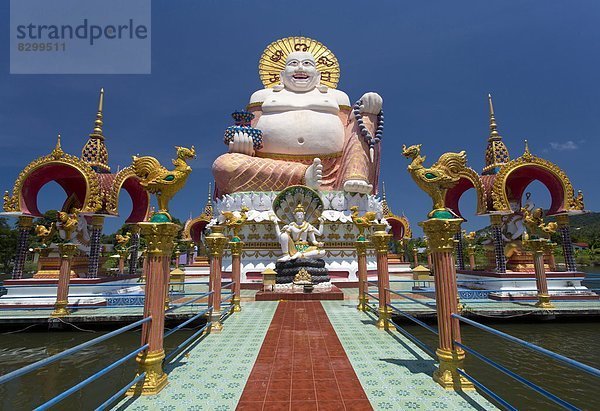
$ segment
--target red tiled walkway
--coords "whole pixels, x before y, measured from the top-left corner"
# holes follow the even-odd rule
[[[286,301],[279,304],[237,408],[237,410],[336,410],[360,411],[373,409],[322,306],[319,301]]]

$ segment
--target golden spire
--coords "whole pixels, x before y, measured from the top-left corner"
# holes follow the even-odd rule
[[[94,123],[93,133],[89,134],[89,138],[82,150],[82,160],[88,162],[96,172],[103,173],[110,173],[110,168],[108,165],[108,153],[104,141],[105,138],[103,134],[103,111],[104,89],[101,87],[99,98],[98,109]]]
[[[104,139],[102,127],[103,125],[103,108],[104,90],[102,87],[100,90],[98,109],[95,122],[94,124],[95,126],[93,130],[93,135],[98,137]]]
[[[386,197],[385,184],[386,183],[382,181],[382,211],[383,217],[387,217],[392,215],[391,211],[389,208]]]
[[[509,154],[505,144],[503,143],[502,138],[498,132],[494,109],[491,94],[488,94],[488,100],[490,116],[490,133],[485,155],[485,166],[483,169],[483,174],[496,174],[499,168],[510,160]]]
[[[211,218],[212,219],[213,215],[212,194],[212,186],[210,182],[208,184],[208,192],[207,201],[201,214],[201,217],[207,218],[209,222]]]
[[[495,138],[501,138],[497,130],[497,126],[495,118],[494,110],[493,105],[492,98],[491,94],[488,94],[488,98],[490,115],[490,139]]]
[[[61,146],[61,136],[59,133],[57,136],[57,141],[55,147],[51,153],[52,156],[56,158],[61,158],[64,153]]]

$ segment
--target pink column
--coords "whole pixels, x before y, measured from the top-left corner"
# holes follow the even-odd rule
[[[129,389],[127,395],[153,395],[161,391],[167,383],[167,376],[162,369],[162,363],[165,356],[163,344],[165,313],[165,300],[168,290],[170,257],[173,249],[173,241],[181,226],[171,223],[139,223],[142,235],[146,238],[148,244],[145,257],[144,276],[146,278],[144,310],[144,318],[151,316],[151,321],[144,323],[142,327],[141,340],[142,345],[149,344],[148,349],[139,353],[136,359],[139,365],[138,375],[145,371],[145,379]]]
[[[418,262],[418,250],[415,246],[415,248],[413,248],[413,255],[414,267],[417,267],[419,265]]]
[[[72,260],[77,250],[77,244],[66,243],[64,244],[59,244],[60,261],[59,276],[57,287],[57,298],[55,304],[55,309],[51,315],[53,317],[62,317],[70,314],[68,308],[67,310],[70,279],[71,267]]]
[[[357,253],[358,275],[358,288],[359,294],[358,298],[359,302],[357,308],[357,309],[362,311],[366,311],[369,300],[367,293],[368,293],[368,285],[367,260],[366,253],[369,242],[364,240],[355,240],[355,245]]]
[[[459,321],[450,316],[458,311],[456,272],[453,254],[454,246],[454,234],[459,230],[462,219],[439,219],[433,218],[426,221],[419,223],[423,228],[425,235],[427,235],[434,265],[436,271],[434,277],[436,292],[436,304],[439,339],[439,346],[436,351],[440,364],[433,376],[434,380],[446,389],[463,390],[474,389],[472,383],[458,374],[457,368],[461,368],[465,355],[464,351],[454,345],[454,341],[461,341]]]
[[[389,285],[388,254],[388,248],[391,235],[387,234],[386,230],[386,224],[373,224],[374,231],[371,237],[371,242],[374,244],[377,255],[378,288],[379,306],[379,318],[377,324],[377,328],[386,330],[389,329],[390,308],[387,306],[390,302]]]
[[[430,271],[433,269],[433,264],[431,254],[428,250],[427,255],[428,267]]]
[[[120,254],[118,266],[119,272],[119,274],[124,274],[125,264],[125,256],[121,255]]]
[[[243,248],[244,243],[240,241],[229,241],[229,247],[231,251],[232,259],[232,280],[233,284],[231,290],[233,292],[232,305],[233,312],[240,312],[241,310],[240,300],[241,294],[241,255]]]
[[[468,251],[470,270],[473,271],[474,271],[476,266],[475,259],[475,247],[471,245],[469,246],[468,247]]]
[[[550,301],[544,263],[544,250],[547,248],[548,240],[542,239],[528,240],[526,244],[530,247],[534,254],[534,263],[538,301],[535,306],[545,309],[550,309],[555,307]]]
[[[213,292],[209,298],[209,306],[213,307],[210,318],[212,323],[211,328],[211,332],[220,332],[223,328],[221,321],[221,294],[222,272],[222,258],[225,246],[228,242],[228,238],[224,236],[223,232],[225,227],[221,225],[213,225],[211,228],[211,234],[206,237],[207,245],[210,251],[210,266],[209,289]]]

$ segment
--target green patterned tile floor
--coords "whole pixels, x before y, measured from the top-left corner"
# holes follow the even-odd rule
[[[277,306],[277,302],[250,302],[244,304],[241,312],[230,316],[224,323],[223,332],[210,334],[199,343],[186,355],[176,358],[165,368],[168,374],[169,384],[157,396],[128,398],[121,401],[115,409],[142,410],[198,410],[227,411],[235,409],[263,342]]]
[[[464,410],[468,409],[489,410],[497,408],[476,392],[459,393],[443,389],[433,381],[431,376],[436,366],[434,361],[428,355],[402,335],[396,332],[379,331],[375,326],[374,316],[356,311],[356,301],[323,301],[322,304],[372,405],[375,410]]]

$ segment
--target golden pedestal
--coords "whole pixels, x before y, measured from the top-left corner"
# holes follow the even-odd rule
[[[462,363],[465,357],[465,352],[459,349],[453,351],[445,350],[438,348],[436,354],[439,360],[439,366],[433,375],[433,379],[445,389],[448,390],[459,390],[466,391],[475,390],[473,384],[467,379],[459,374],[457,370],[458,368],[462,368]]]
[[[144,379],[133,386],[127,391],[126,395],[130,396],[137,395],[154,395],[159,393],[168,383],[167,374],[162,371],[162,363],[165,356],[164,350],[160,350],[153,352],[147,352],[145,351],[137,355],[136,360],[140,366],[136,376],[144,372],[146,373]]]

